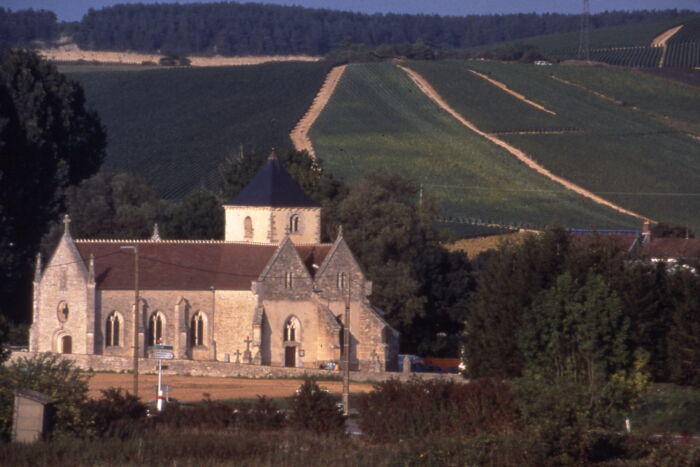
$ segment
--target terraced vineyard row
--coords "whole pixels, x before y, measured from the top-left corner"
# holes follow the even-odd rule
[[[554,72],[549,68],[512,65],[490,62],[473,62],[468,65],[492,76],[512,88],[546,105],[557,112],[558,116],[587,133],[582,135],[569,134],[555,135],[504,135],[504,139],[526,152],[553,172],[627,208],[653,218],[670,222],[689,225],[697,231],[700,227],[700,146],[697,141],[643,113],[614,103],[579,88],[551,79],[549,75]],[[688,100],[698,102],[700,92],[690,89],[693,97]],[[443,80],[452,80],[451,75],[444,75]],[[517,112],[508,113],[517,120]],[[646,81],[640,75],[639,82]]]
[[[668,46],[668,50],[664,62],[664,67],[671,68],[691,68],[700,66],[700,42],[690,42],[686,43],[673,43]]]
[[[242,150],[267,152],[272,145],[284,150],[291,147],[289,132],[304,113],[321,85],[330,67],[328,63],[275,63],[256,66],[208,68],[183,68],[142,70],[137,67],[120,70],[101,71],[99,66],[82,72],[78,66],[65,70],[70,78],[80,81],[85,89],[88,104],[97,110],[108,131],[108,151],[106,166],[143,174],[164,197],[177,198],[202,185],[211,186],[218,181],[218,167],[225,158]]]
[[[511,225],[526,224],[546,225],[551,224],[589,228],[593,226],[636,227],[638,221],[603,207],[574,194],[526,167],[505,151],[463,127],[422,94],[403,72],[389,64],[355,64],[348,67],[336,91],[310,133],[317,152],[330,171],[351,180],[363,174],[381,170],[400,173],[421,183],[426,194],[438,200],[443,217],[491,219]]]

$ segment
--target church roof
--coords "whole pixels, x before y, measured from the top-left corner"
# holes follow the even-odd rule
[[[137,245],[139,250],[139,287],[144,290],[208,290],[212,287],[218,290],[250,290],[252,281],[257,279],[278,247],[273,244],[238,243],[214,241],[190,241],[76,240],[76,246],[83,260],[88,263],[90,256],[94,256],[95,280],[98,287],[102,289],[125,290],[134,288],[134,252],[119,248],[126,245]],[[320,264],[330,248],[329,244],[296,245],[301,258],[313,274],[312,264]]]
[[[225,205],[242,206],[298,207],[320,207],[320,204],[310,198],[290,175],[277,158],[273,150],[266,162],[256,174],[248,185],[234,198]]]

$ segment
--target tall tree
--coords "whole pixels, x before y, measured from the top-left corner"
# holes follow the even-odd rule
[[[96,114],[86,109],[84,95],[79,85],[66,79],[53,65],[31,52],[16,50],[0,51],[0,113],[2,117],[0,128],[0,221],[0,296],[14,318],[22,318],[22,307],[28,308],[30,267],[31,261],[48,226],[63,209],[65,189],[96,173],[103,160],[107,135]]]

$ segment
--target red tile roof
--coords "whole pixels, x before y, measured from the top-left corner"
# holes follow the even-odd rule
[[[687,239],[681,238],[653,238],[650,242],[643,245],[643,252],[651,258],[676,259],[696,259],[700,258],[700,239],[694,238]]]
[[[218,290],[250,290],[252,281],[256,280],[276,250],[277,245],[226,242],[166,241],[117,241],[79,240],[75,244],[87,266],[91,254],[95,259],[95,279],[100,289],[132,289],[134,285],[134,264],[133,251],[123,250],[119,247],[127,245],[139,245],[139,287],[144,290],[209,290],[212,286]],[[331,245],[302,245],[297,247],[303,261],[310,267],[310,263],[315,263],[327,253]]]

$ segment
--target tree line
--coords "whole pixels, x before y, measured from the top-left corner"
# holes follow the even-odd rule
[[[592,386],[637,368],[654,381],[700,386],[700,373],[696,364],[700,354],[700,320],[698,316],[700,281],[696,264],[672,267],[663,263],[654,263],[629,257],[628,247],[605,237],[576,237],[556,229],[539,236],[529,236],[520,243],[506,243],[480,259],[476,290],[467,305],[463,355],[470,376],[498,376],[510,378],[536,373],[552,380],[572,379]]]
[[[50,11],[42,10],[36,11],[31,9],[27,10],[14,11],[0,7],[0,43],[19,45],[27,45],[36,40],[40,40],[47,41],[57,39],[60,28],[55,13]]]
[[[576,31],[581,27],[579,15],[548,13],[452,16],[393,14],[366,14],[320,9],[274,5],[227,3],[222,2],[189,4],[123,4],[96,10],[90,9],[80,22],[58,24],[53,12],[28,10],[14,12],[0,8],[0,38],[14,44],[57,38],[59,32],[73,35],[76,42],[84,49],[141,51],[146,52],[237,55],[260,54],[299,54],[324,55],[338,48],[345,40],[373,47],[384,45],[413,44],[420,41],[435,49],[465,48],[496,42],[515,40],[531,36]],[[591,15],[591,27],[596,28],[626,24],[686,17],[695,13],[687,10],[644,10],[632,12],[612,11]]]

